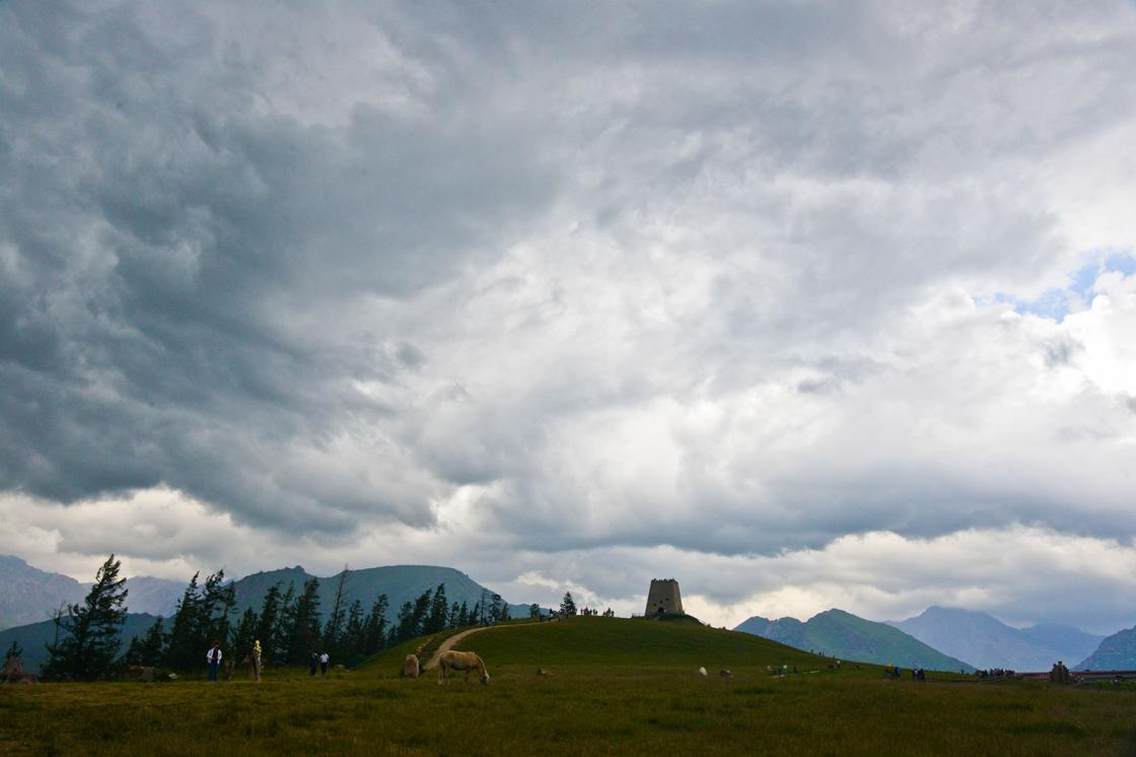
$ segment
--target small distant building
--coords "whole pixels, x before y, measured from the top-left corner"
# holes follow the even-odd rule
[[[654,617],[671,614],[684,615],[679,585],[676,579],[670,579],[652,579],[650,586],[645,613],[645,617]]]

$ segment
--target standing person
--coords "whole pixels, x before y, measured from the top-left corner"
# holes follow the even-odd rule
[[[321,672],[321,675],[326,675],[329,662],[329,655],[326,651],[321,654],[319,659]]]
[[[317,671],[318,661],[318,655],[314,651],[311,655],[309,668],[310,676],[315,676]]]
[[[215,641],[212,647],[207,651],[206,658],[209,666],[208,671],[208,681],[218,681],[218,672],[223,655],[219,641]]]
[[[253,671],[254,677],[257,682],[261,682],[262,664],[262,648],[259,639],[254,640],[252,657]]]

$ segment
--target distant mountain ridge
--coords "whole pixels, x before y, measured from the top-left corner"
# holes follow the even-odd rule
[[[1096,650],[1072,669],[1076,670],[1136,670],[1136,627],[1120,631],[1102,640]]]
[[[41,570],[14,556],[0,555],[0,630],[7,628],[35,623],[51,618],[54,611],[69,604],[82,601],[92,584],[78,581],[68,576]],[[144,576],[127,578],[127,607],[130,612],[169,615],[184,588],[183,582]]]
[[[367,613],[380,593],[388,595],[387,619],[394,621],[403,602],[413,601],[425,591],[444,583],[448,602],[466,603],[470,610],[480,601],[490,602],[494,592],[456,569],[442,566],[402,565],[349,570],[344,581],[344,610],[357,598]],[[52,611],[63,604],[81,601],[90,587],[71,578],[33,569],[18,558],[8,558],[8,567],[31,577],[21,590],[20,596],[34,595],[36,585],[62,588],[52,596],[46,610],[36,621],[0,630],[0,644],[5,649],[16,639],[24,649],[24,665],[30,671],[36,671],[46,658],[45,644],[53,640],[55,629],[50,617]],[[248,608],[259,612],[265,594],[272,585],[278,586],[283,593],[291,584],[298,595],[307,580],[319,578],[320,615],[325,619],[333,604],[340,574],[326,577],[314,576],[299,566],[255,573],[233,582],[237,599],[233,621]],[[157,612],[129,613],[121,635],[123,653],[135,636],[143,635],[159,615],[170,616],[187,583],[144,577],[128,579],[128,589],[127,604],[132,608],[136,605],[156,608]],[[509,605],[512,616],[528,617],[528,605]]]
[[[1053,624],[1043,624],[1024,629],[1014,628],[983,612],[934,606],[917,616],[889,623],[925,643],[950,655],[965,659],[980,668],[1006,668],[1018,671],[1046,671],[1059,660],[1071,664],[1091,653],[1100,643],[1103,637],[1093,635],[1072,627]]]
[[[483,599],[490,602],[494,592],[475,581],[464,573],[450,567],[422,565],[394,565],[354,570],[348,569],[344,584],[344,608],[348,607],[357,598],[367,611],[380,593],[386,593],[389,603],[388,618],[394,618],[403,602],[413,601],[427,589],[434,590],[440,584],[444,584],[448,602],[466,603],[470,609]],[[277,585],[283,592],[292,584],[298,594],[304,583],[314,577],[319,579],[320,608],[323,613],[328,612],[334,601],[340,574],[324,577],[314,576],[299,566],[255,573],[235,581],[238,614],[249,608],[259,611],[264,596],[270,586]],[[528,616],[528,605],[510,605],[511,616]]]
[[[811,650],[841,659],[882,664],[892,664],[910,668],[921,667],[932,670],[972,672],[974,668],[966,662],[947,655],[890,625],[867,620],[838,609],[831,609],[814,616],[805,622],[789,617],[773,620],[755,616],[738,625],[735,630],[741,631],[764,637],[806,651]]]

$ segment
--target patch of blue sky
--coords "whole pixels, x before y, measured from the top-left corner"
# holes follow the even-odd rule
[[[1089,262],[1069,275],[1067,287],[1047,290],[1034,300],[1024,300],[1008,293],[996,293],[992,299],[994,303],[1010,303],[1016,312],[1048,318],[1060,322],[1071,312],[1091,302],[1094,284],[1101,275],[1108,272],[1119,272],[1126,276],[1136,274],[1136,254],[1132,251],[1102,250],[1092,254]]]

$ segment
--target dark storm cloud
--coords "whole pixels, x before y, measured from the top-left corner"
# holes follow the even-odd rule
[[[673,546],[728,555],[823,545],[846,534],[886,530],[919,537],[1024,522],[1102,534],[1136,530],[1117,468],[1133,429],[1114,397],[1131,395],[1117,338],[1129,311],[1125,283],[1061,324],[982,304],[1004,291],[1028,301],[1081,266],[1083,227],[1102,226],[1117,249],[1133,242],[1125,227],[1090,215],[1127,194],[1124,168],[1098,176],[1094,150],[1120,157],[1136,102],[1132,80],[1133,20],[1130,8],[953,3],[928,8],[868,3],[650,3],[589,9],[563,4],[195,4],[9,4],[0,9],[0,201],[0,487],[60,502],[167,485],[247,524],[345,537],[397,520],[414,528],[491,533],[487,554],[535,541],[553,549]]]
[[[0,377],[5,434],[0,435],[0,478],[6,487],[61,501],[166,483],[254,520],[279,523],[314,522],[318,528],[350,528],[356,511],[384,512],[421,525],[431,518],[426,502],[436,485],[427,474],[409,474],[413,481],[374,488],[336,479],[336,470],[311,471],[313,480],[287,481],[296,454],[320,454],[347,425],[364,422],[340,386],[346,376],[387,380],[422,361],[421,352],[405,344],[395,360],[373,355],[368,344],[348,352],[328,334],[351,329],[337,322],[303,333],[291,327],[330,300],[346,303],[363,296],[400,299],[450,276],[456,267],[498,255],[501,244],[553,197],[556,181],[531,148],[524,119],[496,124],[485,109],[459,97],[425,118],[409,118],[360,103],[338,128],[306,125],[291,117],[257,113],[252,103],[263,93],[255,72],[228,58],[220,28],[190,11],[148,7],[181,28],[181,45],[158,39],[124,6],[99,9],[12,3],[3,9],[4,70],[0,170],[5,175],[0,241],[8,250],[8,268],[0,282]],[[374,466],[403,466],[413,453],[379,448]]]

